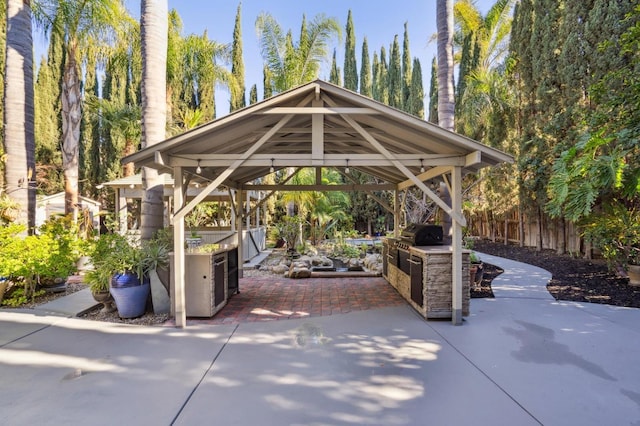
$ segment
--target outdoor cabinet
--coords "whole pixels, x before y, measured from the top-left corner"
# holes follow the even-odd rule
[[[227,252],[220,252],[216,253],[185,253],[185,301],[186,317],[211,317],[221,309],[227,303],[228,293]],[[171,274],[171,296],[173,299],[175,292],[174,278]],[[171,259],[173,265],[173,253]]]

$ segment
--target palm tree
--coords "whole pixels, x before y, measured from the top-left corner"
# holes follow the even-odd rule
[[[454,74],[453,45],[454,25],[453,0],[437,0],[437,48],[438,66],[437,70],[438,76],[438,113],[439,125],[444,128],[453,131],[454,127],[455,102],[454,99]]]
[[[508,50],[508,41],[511,30],[512,10],[517,0],[497,0],[484,17],[472,0],[457,0],[454,6],[454,18],[458,29],[453,39],[459,46],[464,38],[471,35],[478,50],[478,66],[487,69],[494,68],[502,62]]]
[[[215,88],[217,84],[221,84],[229,88],[229,92],[240,91],[231,72],[221,64],[230,64],[231,56],[230,45],[219,43],[209,39],[206,31],[201,35],[190,35],[180,41],[181,70],[178,81],[172,83],[179,86],[180,102],[179,108],[195,110],[199,109],[205,122],[215,118]]]
[[[453,6],[458,30],[454,38],[458,41],[467,40],[466,51],[467,59],[466,66],[461,65],[457,97],[457,129],[464,134],[477,140],[482,140],[487,137],[492,123],[505,123],[501,127],[506,128],[509,103],[512,93],[508,84],[503,64],[511,30],[512,12],[515,0],[498,0],[484,17],[471,0],[460,0]],[[497,135],[492,136],[498,136],[500,140],[488,140],[494,143],[504,139],[504,135]]]
[[[271,14],[264,12],[256,19],[256,28],[263,58],[269,71],[274,92],[281,92],[297,86],[318,77],[321,62],[328,59],[329,49],[328,43],[332,39],[341,40],[341,29],[337,21],[322,14],[316,16],[311,23],[307,24],[306,17],[303,17],[299,42],[294,44],[291,29],[285,34],[282,28]]]
[[[26,222],[30,231],[35,225],[35,188],[31,186],[35,178],[34,96],[33,75],[33,49],[30,5],[28,1],[18,0],[7,0],[6,5],[7,24],[4,103],[4,141],[6,194],[20,207],[19,220]]]
[[[118,163],[121,158],[134,153],[137,149],[141,132],[140,125],[141,113],[139,105],[122,104],[117,100],[97,99],[91,96],[86,103],[91,112],[93,124],[100,126],[102,131],[110,133],[111,138],[114,146],[107,148],[114,152],[105,153]],[[123,166],[122,176],[131,176],[135,174],[134,163],[129,163]]]
[[[81,2],[74,0],[42,0],[34,4],[34,16],[47,34],[53,31],[62,37],[65,42],[65,57],[62,88],[62,156],[65,181],[65,213],[72,213],[75,219],[78,213],[79,146],[82,109],[81,87],[82,83],[81,72],[83,59],[89,54],[100,53],[104,54],[116,35],[116,30],[131,22],[121,1],[117,0],[85,0]]]
[[[295,191],[293,192],[286,192],[282,195],[281,200],[284,204],[295,204],[298,208],[298,216],[309,219],[310,233],[315,243],[324,235],[321,230],[333,227],[338,223],[346,221],[348,218],[346,211],[349,205],[349,198],[346,193],[338,191]],[[304,168],[299,170],[291,180],[291,185],[313,184],[316,178],[315,169],[311,168]],[[322,183],[328,185],[335,184],[341,181],[342,177],[335,170],[329,169],[323,169]],[[300,232],[300,238],[302,238],[302,232]],[[302,227],[302,221],[299,226]]]
[[[167,112],[167,71],[168,25],[168,0],[141,0],[141,40],[143,64],[142,69],[142,148],[149,147],[164,140],[166,135]],[[164,186],[157,170],[146,167],[142,171],[144,193],[141,212],[141,239],[146,240],[151,239],[156,231],[162,228],[164,223],[164,210],[163,206]]]

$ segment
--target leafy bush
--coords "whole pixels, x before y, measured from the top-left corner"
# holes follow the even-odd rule
[[[601,213],[591,216],[584,233],[586,239],[592,242],[595,248],[599,249],[611,268],[621,266],[625,268],[629,264],[640,264],[640,210],[636,208],[627,208],[624,204],[617,203]]]
[[[78,228],[69,217],[58,217],[48,221],[38,230],[40,234],[23,237],[19,235],[25,228],[19,225],[10,225],[0,229],[0,276],[5,277],[10,281],[12,285],[3,301],[3,305],[18,306],[25,303],[41,294],[38,290],[38,285],[59,278],[66,279],[75,269],[75,265],[80,253],[82,241],[78,236]]]

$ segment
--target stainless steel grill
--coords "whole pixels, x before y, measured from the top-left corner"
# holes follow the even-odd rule
[[[414,246],[418,246],[439,245],[443,243],[443,227],[436,225],[431,225],[411,223],[402,231],[400,241],[398,244],[398,248],[402,248],[408,250],[409,247]]]

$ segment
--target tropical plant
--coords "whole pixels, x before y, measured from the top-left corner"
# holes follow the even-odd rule
[[[94,267],[92,271],[87,272],[88,283],[97,291],[107,288],[113,274],[135,273],[141,280],[148,275],[151,270],[168,266],[170,243],[166,238],[158,238],[137,242],[133,236],[114,233],[105,233],[98,237],[90,254],[91,260]]]
[[[299,236],[302,219],[300,216],[286,216],[272,226],[274,230],[270,233],[274,239],[282,239],[286,244],[289,251],[294,251]]]
[[[303,18],[299,41],[294,43],[291,29],[286,33],[270,13],[263,12],[258,17],[255,24],[258,35],[262,56],[268,70],[268,85],[277,93],[287,90],[317,78],[321,62],[328,59],[328,43],[333,39],[341,40],[341,27],[334,18],[329,18],[322,14],[316,15],[311,23],[307,23],[305,15]]]
[[[82,82],[81,69],[84,58],[104,56],[116,35],[116,31],[131,23],[131,20],[120,0],[88,0],[81,2],[73,0],[42,0],[34,3],[34,17],[46,33],[55,32],[65,40],[65,55],[62,90],[62,156],[65,181],[65,213],[72,213],[77,219],[78,205],[79,152],[82,96],[81,91]]]
[[[622,203],[617,203],[611,206],[607,206],[602,212],[592,215],[585,227],[584,235],[587,240],[592,242],[594,247],[600,250],[604,258],[608,261],[610,268],[614,269],[619,266],[627,270],[628,264],[640,265],[640,206],[635,206],[630,208]]]

